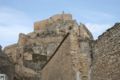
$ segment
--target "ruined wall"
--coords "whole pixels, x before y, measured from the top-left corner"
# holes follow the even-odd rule
[[[65,40],[60,47],[57,52],[48,63],[49,64],[46,64],[42,71],[42,80],[90,80],[90,71],[91,59],[90,54],[91,56],[91,50],[90,43],[93,38],[90,36],[93,36],[89,33],[88,32],[87,28],[83,25],[80,25],[80,28],[77,24],[77,26],[74,25],[72,31],[71,29],[69,37]]]
[[[7,55],[3,53],[3,52],[0,48],[0,74],[6,74],[9,79],[9,80],[13,80],[13,79],[15,75],[14,65],[11,63]]]
[[[55,25],[59,22],[67,21],[72,20],[72,15],[70,14],[57,14],[47,19],[40,21],[35,22],[34,25],[34,31],[42,31],[46,30],[46,29],[51,27],[51,29],[54,30],[55,29]],[[52,27],[50,26],[54,26]],[[61,22],[61,24],[62,24],[62,23]]]
[[[58,45],[62,38],[63,37],[59,35],[55,35],[51,33],[45,34],[32,32],[32,33],[26,35],[24,34],[20,34],[19,37],[18,43],[16,44],[5,47],[4,51],[8,56],[9,57],[11,62],[13,63],[15,67],[15,71],[18,77],[19,75],[20,79],[21,80],[21,78],[27,80],[35,80],[40,78],[40,74],[41,66],[47,61],[54,51]]]
[[[71,44],[70,42],[71,46],[70,53],[72,56],[72,69],[74,70],[73,72],[75,73],[74,78],[75,76],[75,80],[90,80],[90,71],[91,59],[90,54],[91,56],[91,49],[90,44],[91,40],[93,40],[92,36],[88,29],[87,29],[85,25],[81,24],[77,27],[78,26],[74,26],[73,30],[71,31],[70,40]]]
[[[120,24],[116,23],[118,24],[113,25],[115,26],[113,27],[106,32],[98,38],[99,39],[95,41],[94,43],[93,52],[94,50],[93,56],[93,60],[91,72],[91,80],[120,80]]]
[[[10,78],[12,80],[17,80],[68,80],[119,80],[120,78],[120,29],[120,25],[119,23],[115,24],[112,28],[108,30],[99,37],[98,40],[93,40],[93,36],[92,35],[83,23],[79,25],[74,19],[73,21],[71,14],[66,14],[62,13],[64,14],[58,14],[51,17],[45,20],[35,22],[34,27],[34,31],[30,33],[26,34],[20,33],[18,42],[12,45],[8,46],[5,47],[3,52],[7,55],[0,55],[0,72],[3,73],[7,74]],[[65,37],[67,33],[71,34],[65,38]],[[61,43],[61,41],[63,41],[62,44]],[[15,73],[14,75],[14,71],[15,69]],[[2,51],[1,49],[0,54]],[[60,43],[61,45],[59,46]]]
[[[74,75],[72,69],[72,61],[70,53],[70,41],[69,36],[61,46],[57,52],[54,56],[44,68],[43,67],[42,74],[42,79],[40,80],[74,80]]]
[[[50,57],[59,44],[60,42],[63,38],[68,30],[69,26],[73,24],[74,22],[74,20],[72,20],[72,16],[68,14],[58,14],[53,16],[48,19],[38,22],[35,23],[34,28],[35,30],[32,32],[27,34],[21,33],[19,34],[19,38],[17,43],[9,46],[6,46],[4,49],[4,53],[9,57],[11,61],[14,65],[15,66],[15,70],[17,77],[16,75],[17,80],[19,75],[19,80],[23,79],[28,80],[36,80],[40,79],[41,75],[40,77],[41,68]]]

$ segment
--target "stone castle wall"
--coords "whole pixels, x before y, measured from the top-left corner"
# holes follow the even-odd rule
[[[40,80],[74,80],[74,75],[72,67],[72,61],[71,57],[72,59],[70,52],[70,38],[68,37],[61,46],[57,52],[47,65],[43,68],[42,73],[42,79]]]
[[[80,25],[80,27],[76,26],[73,26],[73,27],[72,31],[69,32],[70,36],[69,35],[67,39],[64,40],[66,41],[62,43],[60,47],[55,54],[42,70],[42,77],[41,75],[42,79],[43,80],[90,80],[90,70],[91,60],[90,56],[91,52],[90,41],[92,38],[91,39],[91,34],[89,34],[87,29],[86,29],[84,25]]]
[[[8,80],[13,80],[14,78],[15,73],[14,66],[11,61],[10,61],[8,56],[5,54],[3,52],[0,47],[0,74],[6,74],[6,76],[10,79]]]
[[[35,29],[34,32],[33,32],[26,34],[20,33],[19,36],[18,42],[16,44],[8,46],[4,48],[4,53],[9,57],[11,62],[13,63],[15,67],[15,71],[16,75],[14,75],[16,79],[20,80],[23,79],[28,80],[26,79],[32,80],[36,80],[40,79],[41,75],[41,68],[49,59],[54,51],[57,47],[58,45],[65,35],[68,29],[67,30],[72,23],[71,22],[73,22],[71,15],[67,14],[62,14],[64,15],[58,14],[57,14],[46,20],[45,20],[35,23],[34,28],[38,27],[41,29]],[[64,20],[65,22],[62,21]],[[65,23],[67,24],[62,24]]]
[[[93,60],[91,72],[91,80],[120,80],[120,24],[115,24],[114,27],[113,27],[103,34],[94,42],[93,51],[94,51],[93,56]]]
[[[107,32],[103,33],[97,40],[93,40],[92,34],[89,31],[85,26],[86,25],[80,24],[80,25],[74,20],[72,20],[72,18],[71,14],[58,14],[53,16],[48,19],[41,21],[35,22],[34,27],[34,31],[30,33],[26,34],[21,34],[20,33],[18,42],[12,45],[6,47],[5,46],[4,51],[0,51],[5,54],[4,56],[0,55],[0,73],[3,72],[11,77],[11,80],[119,80],[120,78],[120,25],[119,23],[115,24],[112,28],[107,30]],[[65,38],[66,34],[67,34],[69,33],[68,37]],[[13,62],[8,65],[7,66],[7,62],[9,64],[9,62]],[[12,67],[8,67],[11,66],[12,64]],[[60,42],[63,41],[62,43]],[[2,58],[4,57],[5,59]],[[9,73],[11,72],[12,74]]]
[[[55,23],[57,23],[59,21],[63,21],[72,20],[72,15],[70,14],[57,14],[53,16],[48,19],[47,19],[40,21],[34,23],[34,31],[43,31],[47,29],[47,28],[53,28],[51,29],[54,30],[55,27],[54,27],[52,27],[54,28],[50,27],[52,25],[53,26],[52,24],[54,24],[54,26],[55,26]]]

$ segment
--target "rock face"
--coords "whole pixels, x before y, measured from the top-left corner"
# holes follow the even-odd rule
[[[10,79],[11,80],[119,80],[120,78],[120,62],[119,47],[120,34],[119,32],[120,28],[120,24],[118,23],[112,28],[110,29],[98,38],[98,40],[93,40],[93,37],[89,30],[88,30],[84,24],[79,24],[74,20],[72,19],[72,15],[70,14],[66,14],[62,13],[64,14],[58,14],[51,17],[45,20],[36,22],[34,24],[34,31],[30,33],[26,34],[20,33],[19,36],[18,42],[12,45],[8,46],[5,47],[3,51],[1,49],[0,54],[0,65],[0,72],[6,74],[7,74]]]

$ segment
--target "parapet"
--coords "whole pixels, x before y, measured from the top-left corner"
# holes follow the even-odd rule
[[[48,19],[45,20],[41,21],[39,21],[34,23],[34,31],[40,31],[45,29],[48,24],[49,24]]]
[[[34,23],[34,31],[42,31],[49,27],[50,27],[51,24],[58,21],[63,21],[72,20],[72,15],[70,14],[66,14],[62,13],[64,14],[57,14],[53,16],[48,19],[40,21]]]
[[[70,14],[57,14],[49,18],[52,19],[53,21],[62,20],[72,20],[72,15]]]

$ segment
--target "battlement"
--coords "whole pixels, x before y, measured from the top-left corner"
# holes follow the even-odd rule
[[[53,24],[52,23],[59,21],[63,21],[72,20],[72,15],[70,14],[66,14],[62,13],[64,14],[57,14],[53,16],[48,19],[47,19],[40,21],[34,23],[34,31],[42,31],[49,27],[51,27],[49,26]]]
[[[53,21],[62,20],[72,20],[72,15],[70,14],[66,14],[62,13],[64,14],[57,14],[49,18],[52,19]]]

